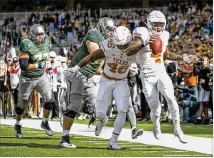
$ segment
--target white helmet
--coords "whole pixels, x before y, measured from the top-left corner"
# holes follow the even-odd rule
[[[58,57],[57,55],[55,60],[59,62],[63,61],[62,60],[62,56],[58,55]]]
[[[50,57],[52,58],[56,58],[56,53],[54,51],[50,51],[49,54]]]
[[[160,35],[165,29],[166,24],[166,20],[165,16],[161,11],[155,10],[153,11],[148,15],[147,20],[147,25],[149,30],[154,34]],[[153,24],[154,23],[156,22],[163,23],[162,30],[163,31],[158,32],[154,29]]]
[[[113,36],[113,38],[114,44],[120,46],[125,45],[130,43],[132,39],[132,36],[130,30],[126,27],[122,26],[117,27],[114,31]]]
[[[67,62],[67,58],[66,57],[62,57],[61,60],[62,63],[66,63]]]
[[[57,57],[56,55],[55,62],[56,66],[61,66],[61,64],[62,56],[58,55]]]

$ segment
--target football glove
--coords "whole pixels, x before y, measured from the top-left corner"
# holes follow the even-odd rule
[[[46,62],[42,62],[38,63],[38,68],[44,69],[46,66]]]

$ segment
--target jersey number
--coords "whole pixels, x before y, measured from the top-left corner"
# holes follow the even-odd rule
[[[156,58],[155,61],[155,63],[159,63],[160,65],[161,61],[161,53],[156,54],[156,55],[152,53],[151,56],[152,58]]]
[[[122,66],[118,68],[117,69],[118,64],[114,63],[109,63],[107,64],[110,68],[110,71],[113,73],[117,73],[117,72],[121,74],[126,72],[128,68],[128,66]]]
[[[113,42],[113,39],[111,38],[109,38],[107,46],[109,48],[115,48],[115,46]]]

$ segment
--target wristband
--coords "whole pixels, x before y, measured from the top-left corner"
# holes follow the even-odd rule
[[[76,72],[81,68],[77,65],[71,69],[75,70],[73,71]]]

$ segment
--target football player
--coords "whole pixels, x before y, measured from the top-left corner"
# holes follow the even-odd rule
[[[23,136],[21,129],[21,122],[22,115],[27,107],[32,98],[33,91],[35,89],[40,93],[43,98],[45,103],[43,109],[43,119],[41,123],[41,128],[43,128],[48,136],[52,136],[53,132],[49,126],[48,120],[50,112],[54,104],[54,100],[52,86],[45,72],[46,62],[51,46],[51,42],[49,37],[45,33],[44,27],[39,24],[34,24],[30,29],[29,38],[22,41],[20,45],[20,49],[19,60],[21,69],[21,73],[19,85],[20,86],[19,95],[19,102],[17,107],[15,107],[16,116],[15,131],[15,136],[19,138]]]
[[[66,148],[76,148],[75,145],[70,143],[69,133],[73,123],[75,117],[80,111],[83,99],[83,98],[87,100],[88,106],[93,107],[90,109],[94,109],[95,105],[96,95],[97,97],[98,85],[94,84],[92,76],[94,76],[99,66],[100,61],[94,61],[78,70],[78,73],[74,74],[73,72],[68,69],[64,71],[67,78],[67,97],[68,107],[64,115],[63,120],[63,135],[60,142],[59,146]],[[81,60],[86,56],[98,49],[99,49],[99,43],[106,39],[108,36],[115,28],[115,24],[112,18],[104,17],[99,20],[96,28],[94,28],[88,31],[81,45],[77,51],[75,56],[72,59],[70,67],[75,67],[79,62]],[[89,95],[84,96],[84,91]],[[94,110],[89,114],[93,115]]]
[[[128,28],[121,26],[117,27],[113,34],[113,38],[109,38],[102,42],[99,47],[102,47],[88,56],[81,60],[79,64],[73,68],[73,72],[76,73],[76,69],[79,69],[87,63],[101,58],[105,58],[105,63],[104,67],[100,81],[98,94],[96,100],[96,117],[101,121],[97,125],[95,131],[95,135],[99,135],[106,122],[108,118],[106,114],[113,97],[114,97],[117,106],[118,114],[114,124],[114,128],[112,136],[107,147],[108,149],[112,149],[119,150],[122,148],[117,145],[117,140],[120,133],[124,125],[127,112],[131,108],[133,112],[133,116],[136,117],[133,108],[131,104],[130,92],[129,87],[127,81],[127,76],[129,71],[130,65],[136,61],[136,55],[128,56],[125,51],[129,46],[130,42],[132,41],[132,37],[130,32]],[[141,131],[140,135],[143,133]]]
[[[185,143],[187,142],[184,137],[184,135],[181,129],[180,124],[179,108],[174,96],[174,91],[173,87],[172,82],[166,71],[164,64],[164,59],[175,60],[186,60],[188,57],[177,55],[171,52],[169,52],[167,47],[169,38],[169,32],[165,31],[166,21],[165,15],[161,12],[156,10],[150,13],[147,18],[147,27],[139,27],[134,29],[133,33],[134,43],[141,43],[145,46],[141,48],[141,49],[137,54],[137,62],[140,67],[140,72],[142,83],[144,93],[149,106],[151,110],[150,116],[153,123],[153,134],[156,139],[160,139],[161,133],[160,124],[160,120],[161,108],[159,100],[159,92],[164,96],[168,104],[168,107],[173,119],[174,127],[174,135],[179,138],[180,142]],[[162,41],[162,51],[157,54],[153,53],[150,47],[150,43],[153,43],[158,35]],[[132,51],[133,55],[137,51]]]

